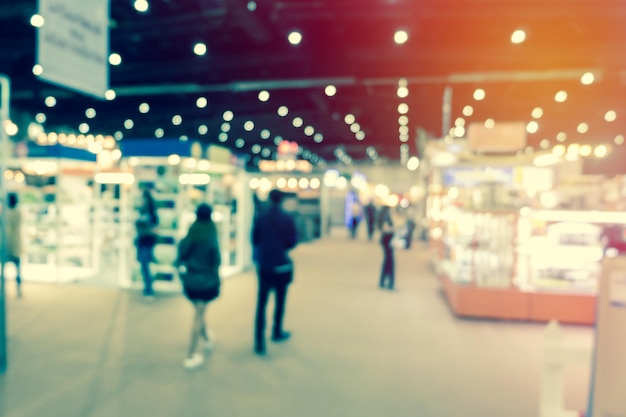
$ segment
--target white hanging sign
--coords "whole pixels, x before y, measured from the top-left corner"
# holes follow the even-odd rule
[[[37,48],[37,62],[41,67],[42,71],[39,78],[86,94],[102,98],[108,88],[109,22],[109,0],[39,0],[39,13],[43,18],[43,25],[38,29]]]

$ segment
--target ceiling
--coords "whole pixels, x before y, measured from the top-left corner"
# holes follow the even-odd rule
[[[370,160],[374,154],[387,161],[401,161],[400,146],[406,143],[409,155],[417,155],[415,139],[419,128],[435,139],[444,136],[443,101],[445,87],[451,88],[450,126],[488,120],[538,122],[537,132],[528,134],[528,145],[534,149],[558,143],[557,136],[567,143],[614,143],[626,130],[626,24],[626,10],[621,1],[583,0],[283,0],[149,0],[148,12],[135,11],[132,0],[111,0],[110,51],[121,55],[122,64],[110,67],[110,88],[116,92],[116,99],[108,101],[91,98],[43,82],[34,75],[36,29],[29,23],[38,6],[35,0],[13,0],[0,3],[0,72],[12,77],[12,116],[23,135],[30,120],[38,113],[45,114],[44,128],[49,132],[77,132],[81,123],[89,123],[89,132],[127,138],[154,138],[158,128],[166,138],[189,138],[223,145],[246,157],[252,170],[260,159],[272,158],[276,136],[300,143],[302,157],[317,163],[335,163],[339,146],[354,161]],[[408,103],[408,137],[400,141],[398,104]],[[394,33],[402,28],[410,35],[405,44],[394,44]],[[526,32],[525,42],[513,45],[510,35],[519,28]],[[286,35],[294,29],[302,34],[301,44],[291,45]],[[358,126],[360,141],[345,120],[352,113]],[[399,80],[405,79],[409,97],[398,98]],[[206,44],[206,55],[195,55],[193,47],[198,41]],[[592,71],[595,81],[589,85],[581,84],[581,75]],[[559,89],[568,93],[567,101],[558,104],[554,98]],[[477,101],[472,96],[477,87],[485,90],[485,99]],[[535,106],[544,110],[540,119],[531,117]],[[228,126],[223,126],[226,110],[234,114]],[[325,86],[335,85],[336,95],[327,96]],[[269,100],[259,101],[259,91],[269,91]],[[45,98],[56,97],[56,106],[46,107]],[[615,121],[605,121],[607,111],[615,111]],[[302,127],[293,127],[294,116],[303,119]],[[207,107],[198,108],[197,99],[207,98]],[[306,135],[307,125],[323,136]],[[147,114],[138,111],[141,103],[150,105]],[[251,132],[244,129],[246,120],[255,123]],[[474,110],[469,117],[462,113],[468,104]],[[280,105],[288,108],[287,116],[278,115]],[[176,114],[183,118],[178,126],[171,122]],[[88,108],[95,109],[95,118],[85,116]],[[127,119],[134,121],[131,129],[124,126]],[[585,122],[589,129],[577,129]]]

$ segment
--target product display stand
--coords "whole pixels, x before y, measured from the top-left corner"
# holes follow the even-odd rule
[[[42,146],[29,144],[29,158],[19,159],[21,172],[25,174],[25,185],[20,191],[20,207],[23,215],[24,247],[22,274],[24,279],[47,282],[65,282],[94,277],[97,273],[97,259],[94,242],[98,240],[95,226],[94,209],[94,191],[91,183],[96,169],[95,155],[87,151],[58,145]]]
[[[626,362],[624,358],[626,347],[626,257],[622,256],[614,258],[606,258],[603,263],[598,300],[595,345],[593,357],[591,391],[588,417],[626,416],[626,403],[623,390],[626,385]]]

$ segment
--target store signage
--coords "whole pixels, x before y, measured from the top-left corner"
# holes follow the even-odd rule
[[[42,71],[38,78],[81,92],[85,94],[103,98],[108,87],[109,23],[109,0],[39,0],[39,13],[43,18],[44,24],[38,29],[37,46],[37,62],[41,67]]]
[[[486,127],[484,123],[471,123],[468,128],[467,133],[468,145],[471,150],[489,153],[509,153],[524,149],[527,143],[526,128],[524,122],[498,122],[492,127]]]
[[[466,167],[445,168],[442,177],[442,181],[445,186],[463,186],[470,187],[484,183],[492,183],[513,184],[514,180],[513,169],[509,167],[488,167],[484,168]]]
[[[310,162],[303,160],[280,160],[276,161],[268,160],[263,160],[259,162],[259,167],[260,171],[265,172],[292,172],[296,171],[301,172],[312,172],[312,166]]]

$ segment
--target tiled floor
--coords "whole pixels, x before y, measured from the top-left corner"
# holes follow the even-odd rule
[[[202,369],[187,373],[182,367],[192,310],[182,295],[163,295],[151,304],[144,302],[137,292],[82,285],[26,284],[24,299],[14,300],[12,286],[8,285],[9,371],[0,378],[0,416],[4,417],[219,416],[440,417],[537,416],[541,364],[543,325],[459,319],[451,315],[428,265],[428,251],[419,245],[408,251],[397,251],[397,290],[392,292],[377,289],[377,277],[382,254],[377,243],[338,237],[300,246],[295,250],[296,280],[290,291],[286,322],[295,337],[283,345],[270,345],[267,358],[253,356],[251,341],[256,285],[252,271],[225,281],[221,298],[210,307],[209,318],[219,342]],[[567,406],[582,409],[585,405],[589,369],[572,369],[568,371]],[[576,342],[590,342],[591,328],[565,327],[566,336]]]

